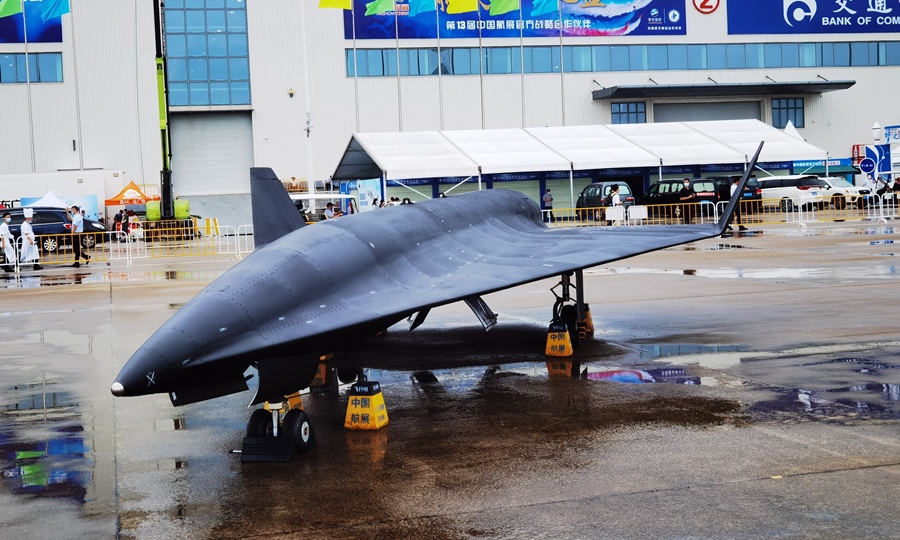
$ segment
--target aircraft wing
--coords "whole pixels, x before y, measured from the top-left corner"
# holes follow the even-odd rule
[[[547,228],[537,204],[519,192],[497,189],[369,211],[308,226],[290,225],[291,231],[273,240],[270,231],[256,231],[268,242],[207,287],[166,322],[130,359],[112,387],[116,396],[180,391],[182,396],[199,386],[206,388],[199,399],[207,399],[241,384],[241,375],[249,364],[260,366],[261,384],[274,378],[304,388],[314,374],[318,356],[352,346],[408,316],[427,309],[669,247],[719,235],[725,228],[756,160],[756,155],[718,224],[621,227],[604,226]],[[272,211],[265,224],[286,207],[279,198],[289,199],[283,187],[273,191],[268,183],[282,185],[270,169],[255,169],[251,189],[271,194],[265,198],[254,197],[254,213]],[[292,371],[301,355],[314,357],[301,372]],[[278,366],[265,377],[263,367]]]

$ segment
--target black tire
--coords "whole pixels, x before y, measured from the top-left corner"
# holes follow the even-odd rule
[[[342,383],[348,383],[356,381],[359,373],[359,369],[355,368],[336,368],[338,380]]]
[[[577,311],[575,305],[568,304],[561,307],[560,316],[567,328],[573,348],[578,349],[580,345],[578,330]]]
[[[781,200],[781,207],[782,211],[787,212],[792,212],[795,210],[795,206],[792,200],[787,198]]]
[[[58,239],[52,236],[48,236],[40,239],[40,245],[42,250],[46,253],[50,253],[55,252],[59,248]]]
[[[247,437],[261,437],[272,436],[273,432],[272,413],[265,409],[257,409],[252,412],[247,424]]]
[[[83,248],[94,248],[96,241],[95,236],[91,234],[81,235],[81,244]]]
[[[832,197],[832,203],[836,210],[841,210],[845,209],[847,205],[847,201],[845,197],[838,195]]]
[[[303,411],[298,409],[292,409],[284,416],[280,436],[287,436],[291,438],[298,454],[308,451],[316,446],[316,440],[315,435],[307,414]]]

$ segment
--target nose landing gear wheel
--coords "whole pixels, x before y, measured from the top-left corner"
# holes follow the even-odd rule
[[[291,409],[284,417],[280,434],[282,436],[290,437],[296,449],[298,455],[315,447],[317,443],[315,435],[309,421],[308,416],[304,411],[297,409]]]
[[[264,409],[258,409],[253,411],[248,421],[247,428],[247,437],[263,437],[272,436],[273,430],[272,416],[271,412]]]

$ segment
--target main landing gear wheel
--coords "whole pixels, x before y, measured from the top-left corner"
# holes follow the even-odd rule
[[[576,306],[571,304],[566,305],[563,305],[560,311],[560,317],[562,321],[567,327],[572,345],[573,349],[579,349],[581,341],[579,337],[577,314]]]
[[[312,428],[309,422],[308,416],[304,411],[297,409],[292,409],[284,416],[280,436],[285,436],[291,438],[298,454],[308,451],[316,446],[316,438]]]
[[[247,437],[270,437],[273,433],[272,413],[265,409],[258,409],[253,411],[248,421],[247,428]]]

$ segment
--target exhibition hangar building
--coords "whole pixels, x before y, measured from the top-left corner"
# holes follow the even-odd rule
[[[520,129],[645,123],[648,132],[661,123],[752,119],[795,134],[826,153],[841,172],[853,172],[855,147],[872,143],[874,123],[889,124],[900,115],[893,81],[900,80],[900,3],[862,0],[841,2],[764,0],[745,2],[722,0],[374,0],[135,0],[5,0],[0,13],[0,200],[43,195],[51,177],[57,190],[79,194],[77,180],[91,174],[102,177],[100,199],[114,195],[129,182],[158,188],[162,168],[171,167],[174,197],[201,197],[249,193],[248,167],[271,167],[283,179],[343,180],[337,172],[355,134]],[[653,169],[618,171],[635,178],[706,173],[701,162],[692,169],[661,164]],[[801,172],[788,160],[771,166],[774,173]],[[716,166],[718,171],[741,170],[741,162]],[[581,178],[582,184],[605,174],[599,170]],[[446,179],[431,177],[433,195]],[[526,175],[507,179],[527,183],[539,177]],[[558,207],[572,202],[557,198]]]

